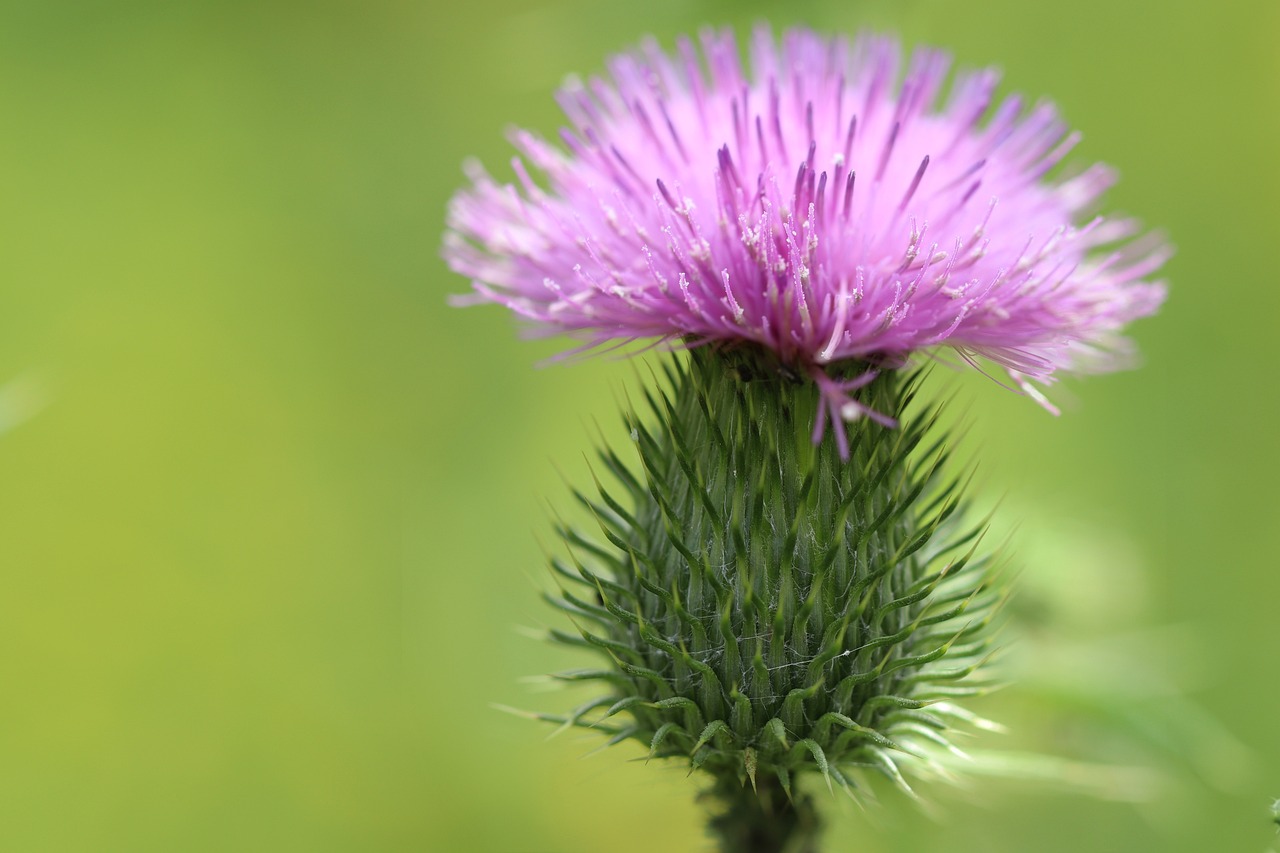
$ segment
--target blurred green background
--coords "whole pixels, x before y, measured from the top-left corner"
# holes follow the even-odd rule
[[[1167,230],[1178,247],[1168,308],[1136,328],[1144,369],[1058,386],[1059,419],[977,377],[956,380],[972,424],[968,447],[981,461],[977,490],[1012,534],[1026,592],[1016,613],[1026,682],[982,704],[1016,731],[981,743],[1154,768],[1162,780],[1139,805],[1099,799],[1053,785],[979,781],[962,793],[934,792],[934,816],[922,816],[894,799],[869,812],[832,800],[832,851],[1249,851],[1275,843],[1266,808],[1280,793],[1279,399],[1271,370],[1280,293],[1272,280],[1280,187],[1280,3],[1272,2],[815,2],[253,2],[49,2],[0,5],[0,456],[0,850],[623,851],[704,849],[693,785],[680,768],[643,767],[630,747],[588,756],[599,742],[495,712],[490,703],[559,710],[573,701],[519,681],[574,661],[521,633],[555,620],[536,594],[546,583],[539,543],[551,544],[548,504],[569,507],[562,477],[583,485],[594,422],[616,435],[616,400],[634,368],[606,359],[535,369],[562,342],[519,342],[503,310],[446,308],[445,295],[467,289],[437,258],[445,205],[470,154],[502,171],[509,123],[552,131],[560,122],[550,94],[566,73],[599,71],[604,56],[651,32],[665,42],[710,21],[744,27],[761,18],[846,32],[866,25],[952,49],[962,63],[1002,65],[1009,90],[1051,96],[1086,137],[1076,161],[1108,160],[1124,175],[1110,203]]]

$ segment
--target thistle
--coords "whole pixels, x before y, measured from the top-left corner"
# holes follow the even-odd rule
[[[593,534],[565,526],[566,557],[551,560],[562,591],[549,599],[569,617],[553,639],[598,653],[602,666],[560,676],[600,684],[603,695],[555,720],[642,742],[653,757],[678,758],[711,780],[713,831],[726,851],[816,850],[818,819],[804,775],[855,791],[861,772],[879,771],[909,792],[908,775],[941,770],[956,723],[983,724],[953,701],[984,689],[993,613],[1007,591],[978,547],[982,527],[963,524],[961,482],[945,465],[952,443],[934,402],[918,400],[921,355],[991,362],[1008,372],[1016,389],[1049,406],[1033,382],[1050,383],[1058,372],[1117,368],[1127,350],[1121,327],[1159,307],[1165,288],[1147,278],[1162,265],[1168,248],[1127,220],[1085,219],[1112,179],[1099,165],[1066,179],[1046,177],[1077,141],[1047,104],[1025,111],[1016,95],[992,108],[996,73],[961,72],[939,104],[950,64],[941,52],[917,50],[900,79],[899,45],[885,38],[829,39],[798,29],[776,39],[762,28],[753,38],[749,75],[729,33],[704,32],[701,53],[683,39],[674,59],[651,43],[610,63],[612,82],[569,83],[559,99],[575,128],[561,131],[562,149],[520,130],[513,141],[547,180],[544,188],[516,158],[517,186],[500,184],[472,166],[473,185],[452,202],[444,255],[454,269],[473,278],[476,301],[504,304],[543,332],[576,334],[587,349],[651,338],[670,347],[661,380],[644,389],[645,410],[625,413],[635,451],[600,450],[612,482],[581,498],[599,523]]]

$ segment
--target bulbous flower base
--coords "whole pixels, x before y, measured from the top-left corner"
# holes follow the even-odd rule
[[[614,742],[638,738],[654,757],[678,758],[714,778],[713,799],[722,804],[712,825],[729,850],[809,850],[818,824],[809,798],[792,783],[810,773],[854,792],[865,768],[881,772],[908,791],[907,775],[941,769],[936,757],[952,749],[949,732],[966,714],[951,700],[983,690],[981,670],[992,647],[987,625],[1003,593],[993,583],[989,560],[974,555],[981,527],[959,527],[960,481],[942,474],[949,447],[945,433],[935,435],[938,410],[911,406],[921,376],[890,369],[857,390],[860,403],[901,423],[894,429],[865,417],[848,424],[847,444],[830,435],[814,444],[813,423],[824,391],[810,376],[781,364],[762,348],[705,346],[670,358],[660,387],[645,390],[649,417],[627,416],[640,464],[632,466],[607,447],[600,458],[622,488],[582,499],[599,523],[599,536],[564,527],[570,560],[552,560],[564,589],[550,600],[571,617],[575,632],[553,631],[554,639],[602,654],[605,667],[562,674],[565,679],[601,682],[608,691],[560,721],[609,732]],[[865,363],[828,366],[835,382],[866,374]]]

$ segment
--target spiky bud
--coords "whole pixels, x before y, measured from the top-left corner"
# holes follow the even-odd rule
[[[654,757],[676,757],[716,778],[716,794],[730,805],[720,834],[767,831],[771,821],[812,819],[794,813],[795,778],[810,770],[852,790],[856,768],[875,768],[906,788],[902,767],[948,746],[947,730],[963,713],[949,701],[980,689],[973,678],[991,648],[987,625],[1001,592],[990,585],[990,561],[974,556],[980,527],[958,528],[959,482],[943,475],[950,445],[938,435],[936,407],[911,407],[920,373],[885,372],[863,389],[863,402],[902,421],[897,430],[860,418],[848,428],[848,462],[832,439],[814,445],[810,433],[819,390],[810,378],[796,375],[760,347],[702,347],[665,361],[666,382],[644,392],[649,412],[627,417],[637,457],[633,463],[606,447],[600,457],[616,483],[583,500],[600,524],[596,534],[563,528],[569,559],[552,561],[564,588],[551,601],[569,614],[575,630],[553,632],[557,640],[600,652],[605,666],[563,674],[567,679],[598,681],[608,689],[564,721],[609,731],[614,742],[638,738]],[[842,374],[862,373],[866,365],[845,364]],[[758,821],[745,820],[742,809],[759,811]],[[783,849],[742,846],[740,839],[724,849]]]

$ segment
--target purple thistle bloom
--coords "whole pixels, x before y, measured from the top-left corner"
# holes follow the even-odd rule
[[[570,82],[557,97],[572,126],[560,132],[563,149],[520,129],[512,141],[547,180],[541,186],[518,157],[511,162],[520,186],[498,184],[477,166],[468,167],[473,186],[452,199],[444,254],[453,269],[474,279],[475,301],[496,301],[549,332],[570,332],[593,346],[645,339],[680,343],[755,342],[819,383],[825,404],[814,431],[869,412],[848,395],[861,383],[828,376],[826,365],[848,360],[893,367],[915,352],[950,347],[970,364],[983,357],[1005,368],[1024,391],[1044,403],[1026,380],[1051,381],[1056,370],[1086,371],[1118,367],[1127,348],[1119,332],[1128,321],[1153,313],[1164,299],[1164,284],[1150,279],[1170,254],[1166,243],[1150,235],[1136,240],[1137,222],[1088,215],[1115,177],[1100,164],[1066,178],[1045,178],[1079,140],[1047,102],[1028,109],[1016,94],[992,107],[998,75],[993,69],[959,72],[944,99],[949,56],[927,48],[912,52],[901,80],[901,46],[889,37],[827,38],[803,29],[786,32],[779,45],[766,27],[753,37],[747,74],[731,32],[702,32],[702,57],[687,38],[670,57],[652,41],[609,60],[610,81]]]

